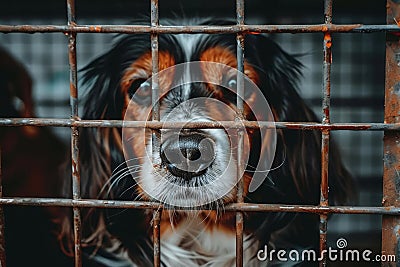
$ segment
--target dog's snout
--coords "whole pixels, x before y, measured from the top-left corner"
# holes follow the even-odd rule
[[[213,142],[211,139],[204,136],[200,134],[194,134],[192,135],[184,135],[179,138],[179,148],[181,152],[184,157],[191,161],[199,160],[202,161],[207,162],[213,159],[214,155],[214,149]]]
[[[189,134],[180,134],[178,138],[169,138],[161,145],[161,157],[162,163],[172,175],[186,179],[190,179],[196,176],[199,176],[205,173],[214,160],[215,156],[215,144],[212,139],[200,133],[193,133]]]

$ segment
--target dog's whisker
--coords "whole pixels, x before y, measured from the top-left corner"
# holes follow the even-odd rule
[[[110,219],[120,216],[124,213],[130,210],[126,208],[124,209],[119,210],[117,213],[113,213],[112,215],[110,215],[108,213],[107,218]]]
[[[121,167],[132,161],[139,161],[137,160],[142,159],[146,157],[136,157],[134,158],[128,159],[124,159],[126,160],[122,162],[117,166],[115,168],[112,172],[112,175],[114,175],[115,171],[119,170],[120,168]],[[140,164],[136,165],[139,166],[139,165]]]
[[[132,189],[135,189],[136,185],[132,185],[134,186],[127,187],[124,191],[121,192],[119,196],[121,196],[121,197],[126,193]]]
[[[259,170],[258,168],[253,166],[249,164],[247,164],[247,165],[246,172],[256,173],[260,173],[273,171],[279,169],[285,164],[286,160],[286,153],[287,152],[283,151],[283,158],[281,162],[278,166],[268,169],[263,170]],[[255,169],[253,170],[247,169],[248,168]]]
[[[138,166],[129,166],[119,170],[118,171],[113,173],[112,175],[103,186],[101,190],[100,189],[100,193],[108,186],[113,183],[117,180],[123,178],[118,176],[123,172],[125,175],[127,169],[128,170],[134,170],[134,168],[140,168],[140,165],[136,165]],[[124,174],[123,176],[125,176]],[[112,187],[111,185],[110,187]],[[116,176],[118,177],[115,177]]]
[[[139,166],[135,167],[127,167],[115,174],[119,176],[112,177],[109,181],[108,181],[106,185],[109,185],[109,190],[110,190],[124,178],[139,171]]]

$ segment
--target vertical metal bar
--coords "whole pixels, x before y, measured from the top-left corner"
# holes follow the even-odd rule
[[[70,95],[71,117],[74,119],[79,119],[78,110],[78,98],[77,75],[76,41],[76,33],[68,33],[69,41],[68,45],[70,76]],[[80,184],[79,137],[79,131],[78,127],[71,127],[71,138],[72,180],[72,187],[73,199],[76,200],[81,199]],[[81,211],[79,207],[74,207],[73,210],[74,239],[75,267],[82,267],[81,235]],[[75,9],[75,0],[67,0],[67,6],[68,26],[76,26]]]
[[[322,110],[323,114],[322,121],[323,124],[330,124],[330,101],[331,79],[331,73],[332,53],[331,49],[332,41],[330,32],[325,32],[324,35],[323,50],[324,54],[323,63],[323,93]],[[321,163],[320,206],[329,206],[328,195],[328,177],[329,155],[329,149],[330,131],[327,130],[322,131],[321,150]],[[320,252],[327,250],[327,214],[320,214]],[[332,0],[324,0],[324,20],[325,24],[332,24]],[[326,266],[327,262],[326,253],[322,253],[322,258],[319,264],[321,266]]]
[[[153,213],[153,257],[153,262],[154,266],[160,266],[160,226],[161,214],[160,210],[154,210]]]
[[[236,102],[239,116],[243,117],[243,109],[244,105],[243,101],[244,97],[244,83],[243,76],[239,73],[244,73],[244,33],[238,33],[236,37],[237,45],[237,67],[239,74],[237,77],[237,98]],[[237,173],[238,177],[237,190],[237,203],[243,203],[244,201],[243,193],[244,189],[244,183],[242,177],[238,176],[243,172],[241,165],[244,143],[244,135],[243,131],[238,130],[238,141],[237,151]],[[236,267],[243,267],[243,236],[244,220],[244,216],[243,212],[236,212]],[[244,25],[244,0],[236,0],[236,21],[237,25]]]
[[[242,211],[237,211],[236,214],[236,267],[243,267],[243,237],[244,219],[244,215]],[[243,131],[239,130],[238,132],[237,165],[238,184],[237,185],[237,203],[243,203],[244,201],[243,193],[244,187],[243,178],[238,176],[243,172],[240,162],[242,162],[243,144]]]
[[[327,130],[322,132],[321,158],[321,181],[320,206],[329,206],[328,195],[328,176],[329,154],[329,146],[330,134],[329,130]],[[327,234],[328,220],[327,222],[328,214],[320,214],[320,223],[319,228],[320,232],[320,236],[319,240],[320,244],[320,251],[322,258],[320,262],[320,266],[327,266],[327,260],[326,253],[321,253],[327,250]]]
[[[3,205],[1,205],[0,208],[0,266],[2,267],[6,267],[6,261],[5,242],[5,225]],[[2,155],[1,146],[0,149],[0,198],[4,197],[3,196],[2,185]]]
[[[400,123],[400,38],[397,34],[386,33],[386,55],[385,100],[385,123]],[[383,184],[383,206],[388,207],[400,207],[400,202],[399,188],[400,182],[400,133],[397,131],[384,131],[384,161]],[[382,218],[382,255],[396,255],[397,262],[400,258],[400,217],[396,216],[384,216]],[[387,0],[387,24],[394,24],[400,21],[400,5],[397,1]],[[385,263],[381,266],[394,266],[394,263]]]
[[[159,122],[159,100],[158,102],[159,94],[159,86],[157,77],[159,60],[159,54],[158,33],[151,33],[151,40],[152,62],[152,104],[153,110],[152,115],[152,119]],[[159,26],[159,17],[158,0],[151,0],[151,26]]]
[[[152,62],[152,121],[160,121],[159,100],[159,83],[158,79],[159,63],[159,52],[158,33],[151,33],[151,40]],[[159,210],[155,210],[153,213],[153,263],[155,267],[159,267],[161,261],[160,257],[161,253],[160,240],[160,220],[161,214]],[[158,0],[151,0],[151,26],[155,27],[159,25],[159,5]],[[155,131],[153,129],[152,136],[152,144],[153,154],[154,156],[155,145],[157,136]]]
[[[331,24],[332,22],[332,5],[333,7],[332,2],[334,0],[324,0],[324,23],[327,24]]]
[[[323,104],[322,102],[323,114],[322,123],[330,123],[330,100],[331,78],[331,72],[332,54],[331,49],[332,41],[330,32],[325,32],[324,34],[323,53],[324,51],[323,72]],[[325,24],[332,24],[332,0],[325,0]]]

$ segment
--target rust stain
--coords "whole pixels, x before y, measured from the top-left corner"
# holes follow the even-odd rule
[[[70,94],[72,98],[76,99],[77,97],[77,90],[75,85],[73,84],[75,83],[70,83]]]
[[[329,48],[330,48],[332,44],[332,40],[331,35],[329,32],[326,32],[324,35],[324,39],[325,45]]]
[[[400,73],[399,62],[400,47],[398,34],[387,35],[386,44],[386,68],[385,91],[385,123],[398,123],[400,120],[400,96],[395,92],[399,90]],[[396,140],[399,140],[400,136],[399,132],[395,132],[385,131],[384,136],[384,162],[383,185],[383,204],[387,211],[398,208],[400,205],[399,189],[400,181],[398,170],[400,166],[398,159],[400,155],[400,150],[396,145]],[[398,255],[399,234],[398,233],[399,217],[383,216],[382,225],[382,250],[383,254],[389,254]],[[400,27],[399,21],[400,13],[400,5],[394,1],[387,1],[387,24],[396,25]]]

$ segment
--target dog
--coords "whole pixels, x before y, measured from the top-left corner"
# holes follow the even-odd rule
[[[57,193],[61,184],[61,174],[59,166],[64,163],[67,149],[64,143],[53,133],[47,128],[42,127],[20,126],[16,127],[0,127],[0,141],[3,196],[8,197],[60,197]],[[62,214],[56,207],[50,207],[8,206],[3,207],[5,227],[4,237],[5,237],[6,266],[69,266],[70,259],[63,254],[54,233],[57,229],[57,224],[52,221],[58,219]],[[32,94],[33,80],[23,63],[16,59],[7,51],[0,47],[0,118],[31,118],[35,116]],[[25,255],[21,258],[21,250]]]
[[[241,154],[235,150],[237,137],[230,129],[178,129],[145,130],[134,128],[93,128],[81,130],[80,138],[81,152],[81,189],[83,198],[152,201],[158,201],[167,207],[161,213],[161,266],[233,266],[235,261],[235,212],[224,211],[225,206],[236,201],[235,178],[239,173],[231,163],[237,163],[232,157]],[[160,122],[192,122],[233,120],[242,114],[244,120],[255,121],[259,118],[269,120],[269,112],[274,121],[305,122],[318,122],[317,117],[301,98],[297,90],[302,65],[298,58],[287,53],[265,34],[246,34],[245,39],[244,84],[243,109],[240,114],[236,105],[237,74],[230,74],[236,67],[236,36],[232,34],[160,34],[159,39],[159,70],[162,74],[158,76],[160,95],[158,100]],[[318,131],[277,130],[263,134],[261,129],[244,129],[244,151],[242,156],[246,159],[243,165],[244,202],[318,205],[320,197],[321,157],[321,137]],[[151,120],[156,112],[152,107],[152,59],[149,33],[117,36],[116,44],[107,52],[91,62],[83,70],[83,85],[86,89],[83,119]],[[152,210],[128,209],[83,209],[83,245],[86,260],[97,266],[150,266],[152,262]],[[244,212],[244,266],[275,265],[276,261],[262,262],[257,259],[256,253],[266,245],[276,249],[319,249],[319,216],[314,214],[267,212]],[[330,204],[344,204],[351,195],[351,176],[342,163],[338,149],[332,142],[330,149],[329,174]],[[185,21],[171,20],[162,21],[161,25],[233,25],[230,21],[207,19]],[[73,249],[71,219],[67,217],[62,227],[60,239],[66,251]],[[256,174],[264,179],[255,190],[249,190]],[[261,98],[265,98],[270,108],[254,104]],[[275,141],[272,159],[264,154]],[[247,93],[247,87],[254,85],[259,89],[260,94],[254,91]],[[66,183],[65,190],[70,197],[70,184]],[[265,164],[261,156],[272,164]]]

